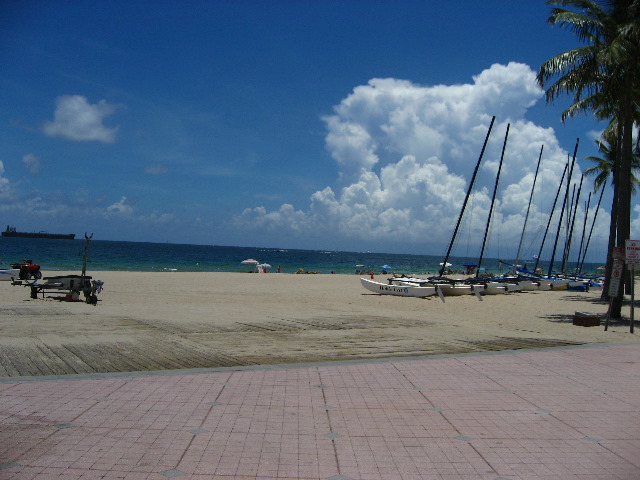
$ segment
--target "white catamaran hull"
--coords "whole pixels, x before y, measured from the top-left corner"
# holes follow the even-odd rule
[[[545,279],[551,283],[550,291],[551,290],[565,290],[569,287],[569,282],[565,280],[561,279],[555,279],[551,278],[553,279]]]
[[[427,286],[395,285],[386,284],[363,278],[360,278],[362,284],[364,288],[374,293],[385,295],[389,295],[409,297],[426,297],[436,295],[437,291],[436,286]]]
[[[540,279],[539,281],[539,285],[538,290],[545,291],[546,291],[550,290],[553,284],[553,282],[547,279]]]
[[[518,284],[521,286],[523,291],[534,291],[539,289],[541,284],[537,281],[531,280],[518,280]]]
[[[486,288],[480,292],[483,295],[490,295],[503,294],[507,292],[507,286],[498,282],[490,282],[486,284]]]
[[[444,283],[442,284],[437,284],[437,285],[445,296],[457,296],[468,295],[477,293],[481,293],[485,289],[484,285],[453,284]]]
[[[523,286],[517,283],[506,283],[505,285],[507,288],[507,292],[516,292],[521,291],[523,290]]]
[[[6,269],[2,268],[1,270],[0,268],[0,281],[12,281],[12,277],[16,279],[20,278],[19,277],[19,269]]]

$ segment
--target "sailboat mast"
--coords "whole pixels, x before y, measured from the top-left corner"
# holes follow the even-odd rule
[[[521,236],[516,256],[515,266],[519,264],[520,255],[523,242],[525,234],[529,214],[536,183],[541,161],[544,145],[542,145],[540,151],[539,157],[536,169],[534,176],[533,184],[525,217],[523,230]]]
[[[543,237],[539,252],[535,263],[533,271],[535,272],[538,266],[539,261],[546,239],[550,225],[557,202],[564,180],[569,164],[569,159],[565,165],[561,179],[559,183],[558,187],[552,207],[547,224]]]
[[[482,262],[487,237],[492,215],[493,208],[498,187],[500,175],[504,157],[510,126],[510,124],[507,124],[507,127],[504,141],[500,160],[497,174],[493,193],[488,217],[483,240],[481,251],[476,272],[476,276],[478,276]]]
[[[602,189],[594,215],[593,221],[590,230],[589,236],[588,236],[586,245],[583,252],[582,261],[579,268],[579,271],[582,271],[583,266],[586,256],[595,224],[599,210],[603,196],[605,188],[605,184],[603,184]]]
[[[473,186],[488,142],[494,123],[496,117],[493,116],[478,160],[473,173],[461,210],[444,260],[442,267],[439,272],[439,276],[442,276],[446,267],[461,221]]]
[[[566,260],[567,254],[568,243],[570,239],[571,219],[573,210],[573,203],[575,199],[576,195],[576,186],[574,183],[572,190],[571,200],[567,208],[565,241],[560,271],[564,273],[565,269]]]
[[[586,203],[584,219],[580,245],[578,255],[576,266],[576,274],[580,274],[580,262],[582,254],[582,251],[584,243],[586,231],[586,226],[588,217],[588,213],[591,199],[591,192],[589,192],[587,201]]]
[[[576,159],[577,151],[579,143],[579,138],[577,140],[574,151],[573,159],[567,180],[567,187],[566,192],[563,203],[560,213],[560,218],[557,231],[551,258],[550,260],[548,274],[547,276],[550,277],[552,270],[555,257],[558,240],[560,233],[564,212],[568,198],[569,192],[569,188],[571,180],[572,174]]]
[[[569,233],[566,244],[565,253],[563,260],[563,263],[561,271],[565,272],[566,265],[569,261],[569,257],[570,253],[571,245],[575,228],[575,223],[578,206],[581,193],[582,186],[584,178],[584,174],[582,174],[576,197],[575,201],[575,205],[573,211],[573,219],[572,217]]]

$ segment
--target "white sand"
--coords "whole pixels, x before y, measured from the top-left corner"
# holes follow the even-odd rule
[[[67,344],[106,345],[110,348],[173,348],[172,352],[213,352],[245,364],[291,362],[455,352],[480,342],[511,342],[503,339],[549,339],[568,342],[637,342],[640,335],[630,335],[628,322],[612,325],[606,333],[602,327],[580,327],[572,325],[573,312],[605,313],[608,305],[599,301],[600,291],[595,289],[588,293],[563,291],[525,292],[485,297],[481,303],[474,296],[448,297],[443,304],[437,296],[425,299],[375,295],[365,290],[356,275],[317,275],[222,273],[147,273],[91,272],[92,278],[103,280],[105,285],[97,306],[46,299],[31,300],[28,289],[0,282],[0,347],[30,345],[41,350]],[[629,315],[629,307],[625,306],[624,314]]]

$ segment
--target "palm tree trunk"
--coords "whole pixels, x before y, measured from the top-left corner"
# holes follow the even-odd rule
[[[611,216],[609,234],[605,275],[605,280],[601,295],[601,300],[609,301],[609,286],[611,277],[613,262],[612,253],[613,255],[613,249],[616,244],[617,220],[617,191],[616,184],[614,181],[613,188],[613,197],[611,209]],[[615,178],[615,169],[613,175]]]
[[[630,235],[631,201],[631,169],[633,148],[632,129],[633,129],[632,100],[629,93],[626,99],[622,103],[620,125],[622,129],[622,136],[620,161],[619,168],[617,172],[618,201],[617,230],[617,246],[625,249],[625,244]],[[624,292],[624,282],[621,282],[618,294],[613,300],[611,306],[611,317],[617,318],[621,317],[621,310]],[[627,75],[627,81],[629,89],[626,91],[631,92],[631,78]]]

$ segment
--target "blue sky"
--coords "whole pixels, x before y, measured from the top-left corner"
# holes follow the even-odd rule
[[[546,221],[566,157],[580,137],[579,158],[596,154],[593,140],[602,127],[586,116],[560,124],[560,113],[569,103],[568,97],[548,107],[534,80],[541,62],[576,45],[571,33],[547,25],[548,8],[543,1],[465,0],[454,2],[416,1],[138,1],[4,1],[0,11],[0,163],[0,225],[13,224],[21,231],[92,232],[98,239],[274,247],[440,254],[445,250],[492,115],[496,123],[470,207],[461,254],[473,254],[482,233],[507,123],[511,123],[489,253],[509,257],[518,241],[540,146],[544,143],[543,174],[534,193],[529,242],[532,249]],[[610,196],[605,196],[593,240],[598,256],[605,250]],[[577,224],[582,224],[586,192],[581,199]]]

